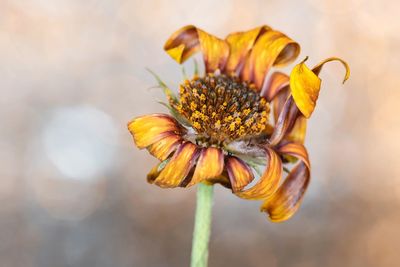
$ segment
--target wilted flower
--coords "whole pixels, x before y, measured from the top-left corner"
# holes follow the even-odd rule
[[[347,64],[339,58],[328,58],[310,70],[303,61],[295,66],[289,76],[281,72],[270,72],[272,68],[282,67],[295,60],[300,51],[300,45],[282,33],[267,26],[263,26],[244,32],[232,33],[222,40],[192,25],[181,28],[167,40],[164,48],[169,55],[181,64],[199,50],[204,55],[205,75],[196,74],[190,79],[183,81],[179,88],[179,94],[175,95],[163,82],[159,81],[167,95],[171,115],[161,114],[152,114],[139,117],[131,121],[128,126],[138,148],[145,148],[161,162],[148,173],[148,181],[164,188],[188,187],[197,183],[219,183],[228,188],[237,196],[245,199],[262,200],[261,210],[267,212],[272,221],[283,221],[292,216],[299,206],[310,180],[310,165],[307,151],[303,144],[305,136],[307,119],[313,111],[318,97],[321,80],[317,77],[324,64],[329,61],[338,60],[346,67],[345,81],[350,73]],[[286,178],[282,180],[283,172],[287,172]]]

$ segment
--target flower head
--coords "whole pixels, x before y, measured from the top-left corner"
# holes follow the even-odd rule
[[[133,119],[128,125],[137,147],[146,149],[161,162],[148,173],[148,181],[164,188],[188,187],[198,183],[219,183],[228,188],[237,196],[245,199],[262,200],[261,210],[267,212],[271,221],[282,221],[291,217],[299,207],[310,180],[310,163],[304,143],[307,120],[314,110],[319,93],[321,81],[318,76],[324,64],[329,61],[338,60],[346,67],[345,81],[349,75],[348,65],[340,58],[328,58],[310,70],[305,64],[305,60],[294,67],[290,76],[278,71],[270,73],[272,69],[287,65],[296,59],[300,51],[300,45],[285,35],[267,26],[263,26],[244,32],[232,33],[223,40],[209,34],[194,26],[190,25],[177,30],[167,41],[163,49],[175,60],[181,64],[198,51],[202,52],[205,68],[204,76],[196,72],[193,77],[182,82],[177,95],[159,80],[160,84],[165,90],[171,115],[161,114],[146,115]],[[294,164],[290,170],[286,167]]]

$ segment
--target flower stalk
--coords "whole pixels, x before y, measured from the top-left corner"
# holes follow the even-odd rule
[[[213,185],[208,185],[201,183],[199,183],[197,191],[197,198],[195,220],[194,227],[192,244],[191,261],[191,267],[206,267],[208,264],[208,250],[210,235],[212,214],[213,196]]]

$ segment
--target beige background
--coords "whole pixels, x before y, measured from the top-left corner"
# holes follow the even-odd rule
[[[398,266],[400,239],[400,140],[400,74],[400,2],[395,0],[285,1],[218,1],[28,0],[0,0],[0,266],[14,267],[95,266],[155,266],[188,266],[189,259],[195,195],[195,189],[164,190],[146,183],[145,174],[157,162],[145,152],[136,150],[126,129],[126,122],[135,116],[165,110],[156,101],[164,98],[158,89],[147,89],[156,84],[144,67],[153,69],[173,87],[181,81],[181,69],[162,50],[163,43],[173,31],[186,24],[193,24],[222,37],[232,31],[249,29],[262,24],[267,24],[286,33],[303,46],[299,61],[308,55],[311,66],[324,58],[335,55],[348,60],[352,70],[351,78],[345,85],[341,85],[343,70],[339,63],[331,64],[322,72],[323,86],[316,111],[309,123],[307,143],[312,163],[312,181],[301,209],[292,220],[282,224],[271,224],[259,210],[259,203],[241,200],[217,186],[209,266],[295,266],[299,267],[326,266]]]

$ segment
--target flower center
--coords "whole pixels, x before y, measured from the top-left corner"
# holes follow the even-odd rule
[[[235,140],[248,138],[262,133],[266,128],[268,120],[269,108],[269,103],[254,90],[253,85],[240,81],[238,78],[225,75],[214,75],[208,74],[204,77],[196,77],[191,80],[186,80],[180,87],[180,96],[179,103],[173,105],[191,124],[198,134],[198,139],[206,142],[219,144],[223,143],[228,143]]]

